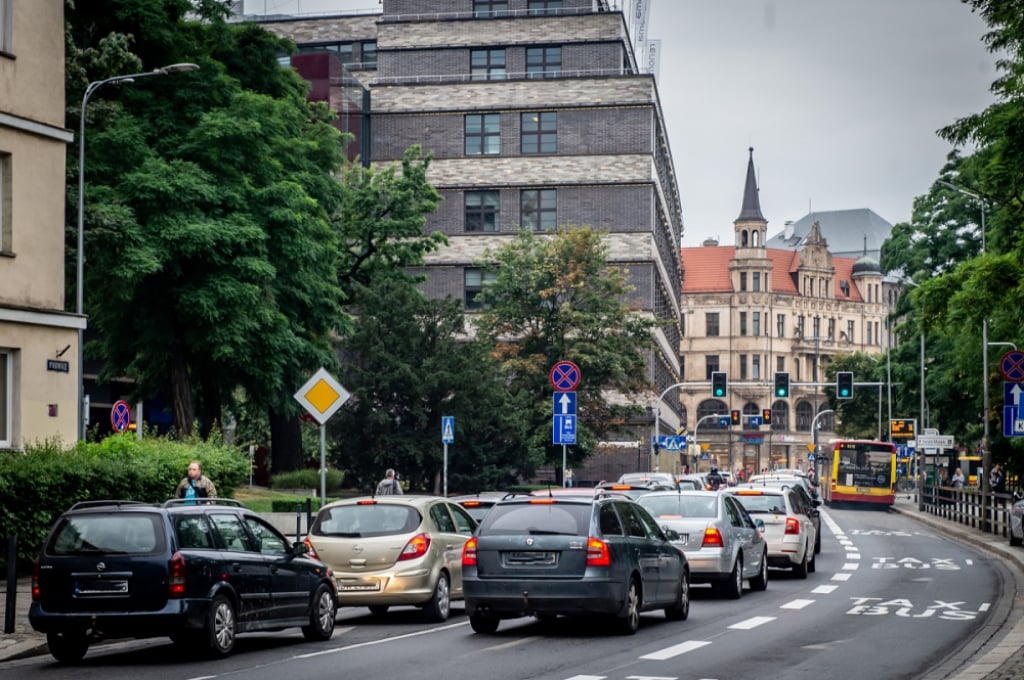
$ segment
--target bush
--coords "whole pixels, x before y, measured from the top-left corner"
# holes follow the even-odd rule
[[[271,487],[275,489],[302,489],[319,490],[321,486],[320,473],[319,469],[304,469],[280,473],[273,476],[271,480]],[[328,469],[326,473],[326,491],[337,491],[341,489],[345,474],[340,470]]]
[[[306,501],[309,500],[312,514],[318,512],[320,508],[320,502],[319,498],[309,498],[296,496],[295,499],[275,499],[271,501],[271,512],[281,512],[292,513],[296,512],[297,505],[299,507],[299,511],[304,513],[306,510]],[[331,503],[334,499],[328,498],[326,502]]]
[[[247,456],[218,442],[176,441],[159,438],[137,439],[134,434],[118,434],[99,442],[78,442],[73,448],[65,449],[56,440],[28,446],[24,452],[0,452],[0,526],[6,535],[18,535],[18,562],[24,566],[35,558],[56,518],[74,503],[88,500],[119,499],[159,503],[173,496],[176,486],[185,475],[190,460],[202,461],[204,474],[213,481],[220,496],[229,496],[247,479],[249,464]]]

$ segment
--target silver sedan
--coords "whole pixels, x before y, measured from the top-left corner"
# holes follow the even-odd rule
[[[691,581],[711,583],[714,588],[728,597],[739,598],[742,594],[743,581],[749,579],[751,590],[764,590],[767,586],[767,544],[759,528],[734,496],[705,491],[667,491],[649,493],[637,499],[638,503],[648,510],[662,527],[677,532],[679,537],[676,543],[684,552],[690,565]]]

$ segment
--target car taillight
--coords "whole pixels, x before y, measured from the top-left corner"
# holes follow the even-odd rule
[[[470,566],[477,566],[477,542],[476,537],[471,537],[463,546],[461,561],[463,567]]]
[[[723,547],[724,545],[722,537],[717,528],[709,527],[705,530],[702,543],[702,547]]]
[[[39,559],[38,556],[33,565],[33,569],[31,585],[31,596],[33,601],[37,601],[40,599],[41,593],[39,582]]]
[[[591,536],[588,540],[586,566],[610,566],[610,553],[607,543]]]
[[[430,539],[429,535],[425,533],[421,533],[411,538],[403,549],[398,558],[398,561],[402,561],[419,558],[427,553],[430,543]]]
[[[186,589],[186,564],[184,556],[179,552],[175,552],[172,557],[169,564],[168,597],[173,599],[184,597]]]
[[[312,543],[308,537],[307,537],[302,540],[308,549],[307,555],[315,559],[320,559]]]
[[[798,535],[800,532],[800,525],[799,521],[795,518],[786,518],[785,532],[784,533],[788,535]]]

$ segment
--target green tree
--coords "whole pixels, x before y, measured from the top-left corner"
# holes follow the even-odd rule
[[[407,276],[374,276],[368,285],[354,285],[359,321],[352,334],[341,342],[344,354],[339,380],[353,393],[351,406],[339,411],[329,424],[336,445],[331,457],[346,471],[346,478],[360,488],[372,489],[386,468],[395,467],[414,489],[441,493],[443,472],[442,415],[455,416],[456,442],[448,447],[448,482],[451,489],[499,488],[515,479],[522,440],[515,421],[504,406],[504,386],[496,379],[498,368],[486,345],[466,336],[461,300],[427,298]]]
[[[606,236],[588,227],[576,227],[541,236],[523,229],[516,238],[489,255],[490,263],[481,263],[495,274],[493,283],[485,287],[478,299],[485,306],[476,323],[480,335],[495,347],[510,409],[522,420],[531,462],[561,464],[561,447],[552,446],[552,389],[549,383],[549,369],[560,360],[571,360],[579,366],[583,377],[577,392],[578,432],[571,463],[578,464],[593,452],[598,441],[611,432],[627,428],[630,419],[642,413],[641,395],[650,395],[652,389],[647,380],[645,355],[656,321],[640,314],[624,268],[608,264],[609,249]]]

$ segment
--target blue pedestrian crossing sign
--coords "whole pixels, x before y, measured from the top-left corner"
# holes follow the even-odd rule
[[[454,416],[442,416],[442,442],[446,444],[453,443],[454,441],[454,433],[455,421]]]

